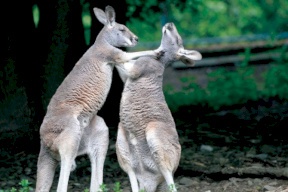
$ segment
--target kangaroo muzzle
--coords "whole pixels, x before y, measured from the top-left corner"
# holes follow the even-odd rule
[[[133,36],[130,40],[131,40],[133,46],[135,46],[138,42],[138,37],[137,36]]]

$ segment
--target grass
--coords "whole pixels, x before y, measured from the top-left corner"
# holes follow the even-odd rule
[[[12,189],[4,190],[0,189],[0,192],[28,192],[33,191],[33,189],[30,185],[32,184],[26,179],[22,179],[19,185],[18,189],[14,187],[10,188]],[[123,190],[121,188],[121,184],[120,182],[116,182],[114,185],[113,192],[123,192]],[[106,192],[110,191],[105,184],[103,184],[100,186],[100,190],[97,192]],[[169,192],[173,192],[176,188],[174,185],[170,185],[169,188]],[[89,192],[89,189],[85,188],[83,192]],[[140,192],[145,192],[145,190],[140,190]]]
[[[19,186],[18,189],[14,187],[13,187],[9,190],[4,190],[0,189],[0,192],[28,192],[33,190],[33,189],[30,185],[32,184],[26,179],[22,179],[20,183],[19,182]]]

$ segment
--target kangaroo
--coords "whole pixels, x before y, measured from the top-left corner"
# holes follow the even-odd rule
[[[163,191],[177,192],[174,181],[173,176],[179,164],[181,153],[181,146],[179,142],[175,123],[165,100],[162,88],[164,68],[174,61],[180,60],[190,66],[194,65],[194,60],[199,60],[203,57],[199,52],[191,50],[185,50],[183,46],[182,40],[174,24],[168,22],[162,29],[162,38],[160,47],[157,49],[163,54],[157,59],[149,57],[143,57],[139,58],[135,61],[131,61],[121,66],[117,66],[125,83],[120,105],[120,122],[118,128],[116,143],[116,150],[117,158],[121,168],[128,174],[131,186],[133,192],[137,192],[142,189],[146,192]]]
[[[75,169],[75,158],[79,155],[88,154],[91,162],[91,176],[90,191],[94,192],[98,191],[99,187],[103,182],[103,168],[109,142],[108,135],[108,128],[104,121],[97,113],[101,108],[105,101],[111,85],[112,77],[112,72],[114,65],[123,63],[135,58],[143,56],[155,56],[158,54],[154,51],[148,51],[129,53],[123,51],[116,47],[131,47],[137,45],[138,37],[131,32],[126,26],[119,24],[115,21],[115,12],[112,6],[107,6],[104,11],[98,8],[93,9],[94,13],[97,18],[104,26],[96,38],[94,43],[84,54],[75,65],[71,71],[66,77],[58,88],[48,104],[47,111],[40,128],[40,149],[37,166],[37,173],[36,192],[49,191],[53,182],[56,167],[60,161],[61,166],[59,179],[57,189],[58,192],[66,192],[71,170]]]

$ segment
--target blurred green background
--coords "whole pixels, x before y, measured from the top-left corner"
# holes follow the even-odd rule
[[[203,1],[199,0],[188,0],[184,1],[178,0],[170,0],[159,2],[154,0],[142,1],[127,0],[128,6],[127,17],[133,17],[129,19],[127,25],[140,36],[142,41],[158,41],[161,37],[160,29],[163,24],[168,21],[175,22],[180,33],[184,39],[211,37],[240,36],[240,35],[259,34],[267,33],[273,35],[287,30],[287,24],[286,20],[288,16],[287,10],[288,4],[286,0],[258,0],[244,1],[236,0],[232,1],[226,0],[221,1],[213,0],[207,0]]]
[[[231,1],[225,0],[221,1],[213,0],[208,0],[204,1],[198,0],[168,0],[164,1],[152,0],[143,1],[139,0],[127,0],[127,10],[126,14],[127,18],[127,26],[140,37],[141,42],[158,42],[161,37],[161,27],[167,22],[174,22],[177,26],[178,31],[184,39],[188,39],[208,37],[219,37],[236,36],[254,34],[267,34],[274,35],[287,30],[287,22],[288,14],[287,12],[288,2],[284,0],[259,0],[243,1],[237,0]],[[88,8],[89,4],[84,4],[83,16],[82,20],[85,28],[89,28],[91,25],[91,15]]]

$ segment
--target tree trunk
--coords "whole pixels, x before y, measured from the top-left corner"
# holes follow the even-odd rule
[[[13,7],[13,12],[8,12],[12,14],[2,16],[7,23],[3,29],[6,29],[4,37],[5,39],[1,45],[7,49],[1,53],[4,53],[1,59],[1,72],[5,66],[10,65],[9,67],[15,67],[15,69],[17,84],[11,83],[12,78],[10,80],[6,78],[6,81],[10,83],[5,84],[7,90],[15,89],[16,92],[20,87],[24,87],[28,100],[28,106],[33,115],[34,114],[35,102],[35,96],[38,90],[37,88],[39,81],[34,77],[39,73],[39,69],[37,61],[37,56],[34,51],[36,50],[35,43],[36,42],[34,38],[36,31],[33,21],[32,10],[32,4],[30,1],[26,2],[22,1],[8,1],[6,7]],[[9,20],[6,21],[7,17]]]
[[[65,77],[71,70],[74,66],[77,61],[83,53],[85,48],[85,44],[82,24],[81,21],[81,9],[80,2],[75,0],[69,0],[71,1],[64,0],[52,1],[51,0],[40,3],[42,4],[40,5],[48,7],[48,12],[47,9],[43,9],[43,18],[45,23],[45,27],[50,27],[46,36],[48,40],[47,49],[47,54],[44,69],[45,73],[44,77],[43,102],[43,107],[46,108],[50,100],[54,93]],[[42,10],[40,6],[40,12]],[[53,19],[51,22],[51,16]],[[43,27],[42,30],[46,30]]]
[[[67,54],[65,59],[64,72],[65,76],[70,72],[76,63],[84,53],[87,49],[88,47],[85,43],[84,33],[84,29],[82,23],[82,5],[81,5],[79,0],[74,0],[69,3],[69,8],[67,18],[66,17],[69,30],[69,35],[67,39],[67,44],[69,45],[67,50]]]
[[[39,82],[35,77],[38,73],[37,60],[37,55],[35,55],[35,40],[34,38],[36,31],[33,21],[32,10],[32,1],[12,1],[14,0],[5,2],[5,7],[11,8],[11,11],[2,11],[1,20],[2,28],[1,41],[0,48],[1,46],[0,85],[1,91],[0,95],[1,99],[1,137],[1,145],[5,151],[13,153],[18,150],[23,150],[26,146],[20,144],[29,142],[34,138],[31,134],[35,128],[33,120],[35,116],[35,93],[38,91],[37,86]]]

